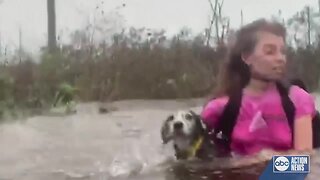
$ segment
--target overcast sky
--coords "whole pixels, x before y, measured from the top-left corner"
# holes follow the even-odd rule
[[[56,0],[57,28],[57,33],[65,37],[74,30],[82,27],[92,19],[95,7],[103,1],[105,2],[99,7],[103,8],[106,14],[112,17],[110,12],[117,12],[123,16],[125,26],[131,26],[151,28],[164,29],[170,34],[177,32],[181,27],[186,26],[192,28],[194,32],[199,32],[208,26],[210,12],[208,0]],[[19,28],[21,28],[23,46],[28,50],[33,52],[38,50],[39,46],[46,44],[47,19],[46,8],[46,0],[2,0],[0,7],[0,35],[2,44],[8,44],[12,48],[18,45],[19,35]],[[230,17],[232,27],[238,27],[240,23],[240,11],[243,10],[245,23],[260,17],[264,17],[268,18],[273,14],[277,14],[278,10],[282,10],[282,15],[287,18],[307,4],[317,7],[317,0],[224,0],[224,14]],[[126,6],[122,7],[123,2]]]

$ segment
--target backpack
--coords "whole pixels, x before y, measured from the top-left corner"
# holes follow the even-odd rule
[[[219,149],[225,154],[226,152],[230,152],[231,135],[236,122],[237,117],[240,109],[242,97],[242,92],[229,96],[229,100],[226,105],[217,125],[217,126],[214,130],[211,135],[216,145],[220,147]],[[295,107],[288,95],[289,86],[286,86],[280,83],[277,83],[277,88],[280,94],[282,106],[285,112],[290,127],[292,132],[294,127]],[[313,142],[313,148],[320,148],[320,115],[318,110],[316,114],[313,118],[312,122]],[[299,84],[293,81],[289,84],[293,85],[297,85],[302,88],[307,90]],[[292,137],[293,139],[293,132]]]

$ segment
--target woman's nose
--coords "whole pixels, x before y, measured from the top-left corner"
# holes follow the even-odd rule
[[[282,53],[278,53],[276,57],[277,62],[286,63],[286,55]]]

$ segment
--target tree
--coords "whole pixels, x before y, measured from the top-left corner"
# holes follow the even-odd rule
[[[302,10],[298,12],[290,18],[288,19],[287,23],[287,27],[289,32],[293,32],[292,35],[293,42],[296,47],[305,47],[310,48],[315,45],[317,45],[317,42],[320,35],[319,26],[319,20],[320,14],[315,9],[308,6],[307,6],[302,9]]]
[[[220,3],[220,0],[214,0],[214,5],[211,0],[208,0],[210,7],[212,11],[212,16],[210,22],[209,28],[208,28],[206,33],[207,39],[207,43],[206,41],[207,46],[209,46],[212,34],[213,27],[214,25],[215,31],[215,43],[217,47],[223,47],[225,42],[224,42],[227,35],[230,29],[229,28],[230,19],[229,18],[224,16],[222,12],[222,11],[224,0],[222,0]]]
[[[56,24],[55,7],[55,0],[47,0],[47,13],[48,35],[48,46],[49,52],[51,52],[55,51],[56,47]]]

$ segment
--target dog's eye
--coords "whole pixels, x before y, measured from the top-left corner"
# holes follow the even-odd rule
[[[174,118],[174,116],[172,115],[170,115],[167,120],[168,121],[172,121]]]
[[[186,120],[192,120],[192,115],[190,114],[186,114],[185,117]]]

